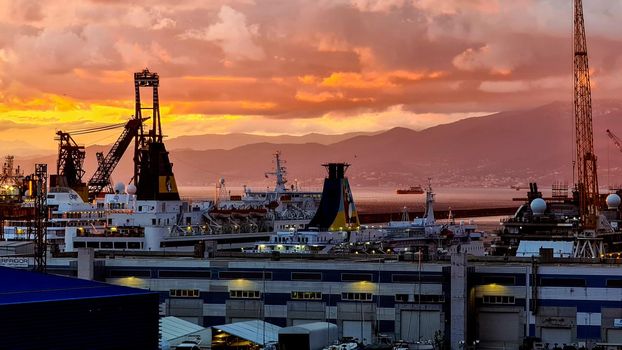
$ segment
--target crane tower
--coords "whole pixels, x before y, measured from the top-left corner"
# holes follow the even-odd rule
[[[596,162],[597,158],[594,153],[592,121],[592,103],[586,39],[583,14],[582,0],[574,0],[574,107],[575,129],[576,155],[577,189],[579,196],[579,201],[581,217],[581,225],[584,230],[595,230],[597,225],[597,211],[599,194]]]
[[[596,157],[594,153],[593,137],[591,92],[588,59],[582,0],[574,0],[574,26],[573,31],[574,67],[573,71],[574,81],[574,97],[573,110],[574,114],[576,151],[575,159],[577,180],[576,187],[579,199],[580,223],[580,229],[577,235],[573,255],[579,257],[596,258],[604,254],[604,248],[603,237],[596,234],[599,227],[599,216],[597,211],[599,204],[599,199]]]
[[[134,182],[137,188],[137,199],[142,200],[171,200],[176,201],[180,199],[169,156],[164,144],[160,116],[158,87],[159,89],[159,74],[145,69],[134,74],[135,88],[135,118],[141,120],[135,142],[135,151],[134,160],[135,164],[134,177]],[[143,106],[140,92],[142,88],[153,89],[152,106]],[[145,133],[142,121],[146,119],[142,115],[143,110],[151,110],[152,127]]]

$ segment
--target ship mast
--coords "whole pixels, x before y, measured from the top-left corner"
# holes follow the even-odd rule
[[[435,222],[434,211],[433,207],[435,194],[434,193],[431,186],[431,178],[428,178],[428,186],[426,190],[426,201],[425,216],[424,216],[426,225],[427,224],[434,224]]]
[[[286,175],[287,174],[286,167],[282,165],[286,161],[282,161],[280,157],[282,152],[278,151],[274,154],[275,160],[275,172],[269,172],[265,173],[265,176],[273,175],[276,177],[275,192],[282,193],[287,191],[286,186],[285,186],[287,182]]]

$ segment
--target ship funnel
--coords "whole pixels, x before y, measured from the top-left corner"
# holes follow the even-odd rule
[[[330,163],[322,165],[327,169],[328,175],[325,179],[319,207],[315,215],[307,227],[317,228],[323,231],[353,231],[359,229],[360,223],[349,184],[348,180],[345,176],[345,172],[350,165],[346,163]]]

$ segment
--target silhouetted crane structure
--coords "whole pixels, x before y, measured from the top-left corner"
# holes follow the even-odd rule
[[[142,114],[144,110],[151,110],[152,126],[146,134],[141,122],[139,134],[135,136],[134,174],[134,182],[137,188],[137,198],[141,200],[180,200],[170,160],[164,144],[160,118],[158,89],[159,85],[159,74],[145,69],[134,74],[135,88],[135,119],[143,119]],[[152,88],[152,103],[151,107],[142,105],[141,96],[141,88]]]
[[[57,175],[51,175],[51,187],[68,187],[74,189],[85,201],[94,199],[102,193],[104,189],[112,187],[110,177],[133,139],[139,135],[139,131],[145,118],[140,119],[132,117],[128,122],[70,131],[68,132],[58,131],[59,151],[57,162]],[[83,135],[116,129],[121,127],[125,128],[104,158],[103,153],[97,152],[98,167],[88,182],[88,185],[81,180],[85,173],[83,166],[85,155],[85,148],[74,140],[72,136]]]
[[[574,112],[576,155],[575,159],[577,180],[576,189],[578,193],[580,214],[581,232],[575,251],[575,256],[582,256],[595,257],[602,254],[602,242],[595,237],[596,233],[598,215],[597,210],[599,203],[598,183],[596,162],[597,158],[594,153],[592,119],[592,110],[591,91],[586,38],[583,13],[582,0],[574,0],[574,94]]]
[[[57,174],[52,176],[50,182],[53,187],[68,187],[73,189],[86,201],[91,201],[100,195],[107,188],[111,187],[110,177],[133,139],[135,144],[134,157],[134,171],[133,180],[137,187],[137,195],[139,199],[150,199],[179,200],[179,196],[168,154],[163,143],[163,137],[160,117],[158,88],[159,84],[159,75],[145,69],[134,74],[135,88],[135,114],[128,122],[78,130],[68,132],[58,131],[59,149],[57,164]],[[120,127],[125,128],[104,158],[103,153],[97,153],[98,168],[86,185],[82,180],[84,173],[83,165],[85,157],[85,150],[83,145],[78,145],[72,136],[88,134],[96,132],[111,130]],[[151,88],[153,92],[152,106],[148,107],[142,106],[140,88]],[[151,110],[153,123],[151,128],[145,132],[143,123],[151,117],[142,117],[144,110]]]
[[[608,136],[609,136],[620,151],[622,152],[622,140],[612,132],[608,129],[607,128],[606,132]]]
[[[124,130],[104,158],[103,153],[97,153],[98,167],[88,183],[89,200],[92,200],[101,194],[105,188],[111,187],[111,182],[110,178],[115,168],[118,164],[133,139],[137,137],[142,126],[143,121],[148,118],[138,118],[132,117],[124,126]]]
[[[86,185],[82,180],[84,173],[83,165],[85,157],[85,150],[83,145],[78,145],[68,132],[58,131],[56,139],[59,141],[59,149],[57,163],[56,175],[52,176],[50,180],[52,187],[68,187],[74,189],[85,201],[89,197]]]

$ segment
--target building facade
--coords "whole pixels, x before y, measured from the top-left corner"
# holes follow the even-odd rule
[[[97,275],[109,283],[147,289],[160,293],[160,314],[179,317],[206,327],[221,324],[258,318],[283,327],[309,322],[326,321],[338,324],[340,336],[354,336],[370,344],[379,333],[410,341],[443,341],[446,346],[457,349],[473,343],[480,348],[518,349],[527,337],[537,337],[551,348],[565,344],[586,345],[589,349],[597,343],[622,343],[622,270],[618,264],[538,263],[527,258],[503,261],[470,260],[463,265],[452,262],[424,263],[398,261],[306,260],[231,259],[153,258],[114,258],[100,262]],[[70,262],[54,259],[59,272],[73,273]],[[461,269],[464,277],[457,277]]]

